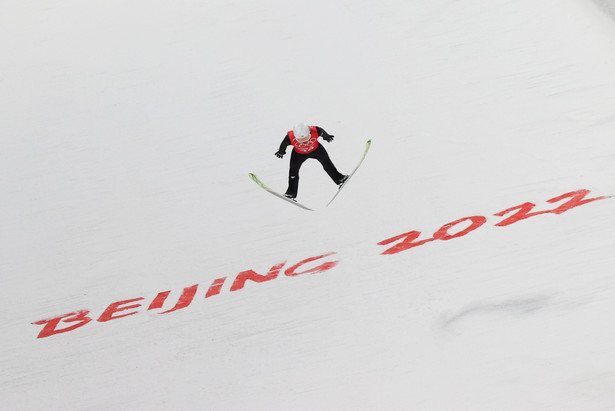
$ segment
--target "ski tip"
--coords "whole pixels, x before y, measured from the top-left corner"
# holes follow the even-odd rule
[[[259,185],[263,185],[259,178],[254,174],[253,173],[249,173],[249,178],[257,184]]]

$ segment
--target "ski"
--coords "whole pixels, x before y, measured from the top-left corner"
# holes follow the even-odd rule
[[[328,206],[332,203],[339,193],[348,182],[355,173],[362,163],[366,156],[368,152],[371,145],[371,139],[369,139],[366,143],[364,152],[359,162],[352,172],[349,175],[345,182],[340,186],[338,190],[335,194],[327,204],[326,206]]]
[[[277,197],[282,199],[301,208],[306,210],[313,211],[312,209],[296,201],[286,197],[271,189],[267,186],[253,173],[249,173],[249,176],[255,183],[266,191]]]

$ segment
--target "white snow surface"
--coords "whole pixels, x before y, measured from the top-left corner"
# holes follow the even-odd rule
[[[615,22],[591,0],[279,1],[6,0],[0,18],[0,108],[0,232],[1,312],[0,409],[16,410],[615,410],[615,234],[615,104]],[[336,140],[324,144],[339,171],[350,171],[361,156],[366,139],[373,139],[371,150],[360,169],[329,208],[324,205],[337,189],[316,161],[304,163],[298,200],[317,209],[310,213],[267,194],[247,177],[251,171],[276,190],[286,189],[289,154],[282,161],[273,155],[285,134],[297,120],[324,127]],[[496,225],[517,211],[500,216],[494,214],[530,202],[539,210],[553,210],[564,203],[546,201],[577,190],[590,190],[585,199],[604,197],[560,213],[541,213],[505,226]],[[377,244],[410,231],[421,231],[420,241],[442,229],[453,239],[432,241],[394,254],[382,254],[402,240]],[[230,290],[239,273],[251,270],[262,275],[274,268],[267,282],[246,281],[242,289]],[[40,337],[46,321],[59,318],[56,329],[77,328]],[[93,320],[82,325],[63,316],[80,311]],[[214,280],[227,277],[219,292],[205,297]],[[171,291],[163,304],[147,309],[164,291]]]

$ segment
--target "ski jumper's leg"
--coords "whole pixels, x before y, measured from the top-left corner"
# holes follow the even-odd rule
[[[332,162],[327,152],[323,146],[319,144],[319,147],[313,152],[314,156],[322,165],[324,169],[333,181],[337,184],[341,183],[344,177],[336,168]]]
[[[299,178],[299,171],[303,163],[308,157],[307,155],[298,153],[293,150],[291,154],[289,173],[289,179],[288,188],[285,194],[293,198],[296,198],[298,190]]]

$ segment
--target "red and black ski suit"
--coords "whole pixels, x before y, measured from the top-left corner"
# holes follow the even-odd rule
[[[330,141],[334,138],[320,127],[314,126],[310,126],[311,138],[306,142],[302,143],[296,140],[293,131],[289,131],[282,142],[276,155],[281,158],[285,153],[288,146],[293,145],[293,150],[291,154],[289,174],[289,182],[286,196],[293,198],[297,196],[299,177],[299,171],[304,161],[311,158],[318,160],[322,165],[324,169],[334,182],[339,185],[344,180],[345,176],[338,171],[330,159],[328,154],[322,145],[317,141],[320,136],[326,141]]]

